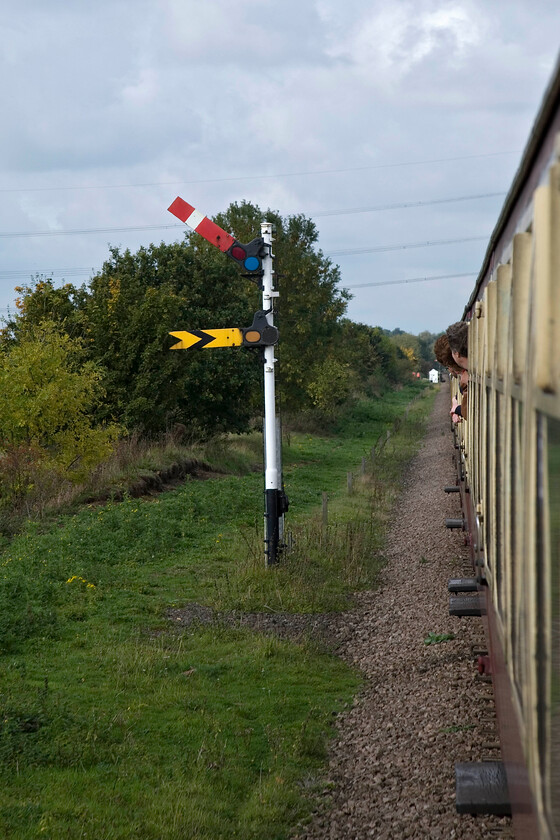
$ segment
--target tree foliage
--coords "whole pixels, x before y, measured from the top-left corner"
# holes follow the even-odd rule
[[[19,290],[18,313],[4,332],[4,343],[18,341],[23,331],[48,315],[69,333],[83,338],[82,355],[103,369],[104,400],[95,413],[98,420],[116,419],[128,427],[153,432],[179,421],[203,434],[245,429],[261,403],[262,360],[259,350],[237,350],[170,352],[170,331],[181,330],[250,326],[254,313],[262,307],[261,292],[221,252],[197,235],[187,234],[182,242],[141,247],[137,253],[112,248],[101,272],[79,290],[68,283],[57,290],[51,281],[40,278]],[[260,223],[265,217],[276,226],[274,250],[281,294],[276,321],[282,334],[278,388],[286,406],[295,410],[313,405],[316,395],[312,387],[327,356],[334,352],[340,332],[340,318],[346,308],[346,294],[338,288],[339,270],[315,248],[318,234],[312,221],[300,215],[283,220],[278,214],[244,203],[232,205],[215,220],[243,242],[260,235]]]
[[[60,332],[53,322],[47,321],[28,329],[18,342],[0,349],[0,390],[3,396],[3,404],[0,416],[0,451],[5,455],[16,450],[36,453],[36,459],[41,459],[69,478],[81,478],[110,451],[117,432],[115,425],[104,426],[92,424],[92,410],[102,397],[101,374],[94,362],[77,363],[80,353],[80,341]]]
[[[398,345],[380,328],[357,323],[344,319],[342,323],[343,346],[349,357],[358,376],[360,387],[365,393],[371,393],[383,388],[409,378],[412,367]]]
[[[263,302],[259,285],[240,273],[236,265],[198,235],[187,233],[181,242],[144,246],[135,253],[112,247],[101,271],[86,285],[77,288],[68,283],[56,289],[51,280],[38,277],[18,290],[17,313],[0,335],[0,348],[19,347],[47,317],[71,340],[66,349],[85,370],[95,371],[105,396],[91,405],[96,423],[115,421],[126,427],[155,433],[178,421],[202,437],[223,431],[243,431],[262,406],[262,355],[258,349],[229,349],[170,352],[172,331],[249,326]],[[318,233],[314,222],[301,214],[283,218],[278,213],[245,202],[233,204],[215,220],[244,243],[259,235],[261,220],[271,221],[275,228],[274,252],[278,301],[274,320],[280,332],[277,388],[283,408],[293,412],[320,407],[324,411],[360,391],[375,389],[408,375],[410,366],[401,350],[380,329],[354,323],[344,318],[349,295],[340,285],[340,271],[318,248]]]
[[[425,377],[434,364],[433,344],[440,333],[431,333],[427,330],[415,335],[405,332],[399,328],[392,331],[384,331],[412,363],[415,369],[420,371]]]
[[[277,279],[276,285],[280,293],[276,309],[275,321],[280,331],[281,339],[278,349],[278,390],[284,406],[290,411],[302,410],[315,404],[316,394],[315,384],[322,371],[326,358],[338,359],[340,351],[341,319],[345,312],[349,294],[339,287],[341,279],[339,269],[317,248],[318,233],[314,222],[301,214],[283,218],[271,209],[264,213],[248,203],[231,204],[227,212],[216,217],[219,225],[231,231],[242,241],[247,241],[260,234],[260,221],[264,219],[273,223],[275,228],[273,249]],[[261,308],[260,295],[253,298],[255,308]]]

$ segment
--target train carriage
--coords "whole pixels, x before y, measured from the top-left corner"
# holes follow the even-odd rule
[[[560,62],[546,93],[519,168],[490,241],[479,277],[463,317],[469,324],[469,417],[457,428],[461,495],[473,563],[480,585],[502,750],[509,790],[516,838],[560,839]]]

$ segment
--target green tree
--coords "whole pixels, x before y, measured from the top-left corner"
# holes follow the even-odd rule
[[[242,241],[249,241],[260,234],[260,223],[265,220],[273,223],[275,228],[273,249],[279,294],[276,322],[280,332],[278,378],[278,390],[285,408],[293,412],[312,407],[316,398],[316,384],[322,373],[326,359],[338,360],[340,351],[341,323],[350,296],[346,290],[340,288],[341,278],[339,269],[317,248],[318,232],[314,222],[301,214],[284,218],[270,208],[265,212],[253,205],[244,202],[232,204],[225,213],[217,216],[215,221]],[[256,308],[261,308],[260,297],[253,294],[252,299]]]
[[[420,357],[420,347],[418,339],[415,335],[401,331],[399,333],[394,335],[392,339],[396,346],[400,348],[403,352],[405,357],[409,359],[412,364],[417,367]]]
[[[434,343],[441,333],[432,333],[428,331],[423,331],[417,335],[419,344],[420,358],[420,369],[423,374],[427,376],[428,372],[435,366],[439,369],[439,363],[436,362],[433,347]]]
[[[338,407],[349,401],[358,379],[349,364],[333,357],[326,357],[320,365],[314,368],[315,378],[308,384],[308,391],[314,408],[318,409],[324,415],[333,415]]]
[[[113,413],[129,428],[141,428],[150,432],[161,430],[172,422],[182,422],[204,435],[226,430],[243,430],[253,413],[258,385],[258,352],[238,350],[169,351],[176,340],[169,335],[170,331],[250,325],[252,317],[243,279],[239,278],[237,269],[219,252],[199,237],[192,236],[180,243],[142,248],[135,254],[114,249],[102,272],[92,280],[85,308],[86,338],[91,355],[106,369],[106,413]]]
[[[55,287],[53,280],[37,274],[29,283],[15,287],[16,297],[16,312],[5,320],[5,327],[0,330],[0,346],[10,345],[18,341],[19,336],[29,332],[32,327],[38,327],[43,321],[50,321],[59,325],[59,328],[71,336],[79,337],[83,334],[82,311],[87,295],[86,286],[76,287],[70,283],[65,283],[59,287]]]
[[[359,380],[361,388],[369,395],[400,381],[403,375],[402,364],[402,354],[396,344],[381,328],[353,322],[345,318],[342,322],[342,330],[341,351],[345,359],[351,366]],[[405,374],[408,379],[408,369]]]
[[[177,421],[205,435],[226,430],[244,430],[262,405],[262,362],[259,350],[168,351],[174,342],[168,332],[180,330],[250,326],[254,313],[263,306],[258,284],[243,276],[236,265],[197,234],[187,234],[181,243],[144,246],[135,253],[112,248],[101,272],[92,279],[88,288],[75,289],[70,283],[56,290],[51,280],[42,280],[21,288],[17,316],[9,322],[0,345],[19,341],[26,329],[38,324],[46,314],[72,335],[80,335],[84,344],[74,349],[103,369],[104,400],[95,413],[98,420],[116,419],[128,427],[155,432]],[[295,411],[313,406],[317,398],[317,385],[327,360],[337,361],[340,352],[341,322],[349,295],[339,288],[340,272],[316,247],[318,236],[314,223],[302,215],[285,218],[245,202],[233,205],[215,221],[245,243],[260,235],[260,222],[266,218],[276,225],[274,255],[280,294],[276,322],[280,330],[278,391],[286,408]]]
[[[17,448],[35,452],[37,459],[70,479],[79,479],[88,473],[111,449],[118,430],[114,425],[93,426],[91,412],[102,397],[101,374],[94,362],[77,365],[76,360],[80,355],[80,341],[60,332],[56,324],[46,321],[23,334],[18,343],[0,348],[0,390],[4,399],[0,416],[0,450],[4,456]]]

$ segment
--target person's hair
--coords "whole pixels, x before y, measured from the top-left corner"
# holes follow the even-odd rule
[[[437,360],[441,364],[446,367],[455,367],[456,365],[453,359],[447,335],[443,334],[434,342],[434,353]]]
[[[452,352],[457,352],[460,356],[467,357],[468,355],[468,324],[465,322],[456,322],[448,327],[446,332],[450,348]]]

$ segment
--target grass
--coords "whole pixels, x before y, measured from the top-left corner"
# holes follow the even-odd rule
[[[239,630],[214,628],[191,634],[143,638],[121,633],[97,634],[94,652],[88,632],[56,645],[41,645],[41,662],[30,662],[22,674],[22,659],[8,659],[9,680],[3,694],[2,760],[11,781],[0,793],[2,836],[33,837],[46,827],[53,837],[170,838],[260,837],[263,825],[297,819],[302,813],[297,784],[303,768],[312,779],[325,757],[325,735],[330,722],[325,708],[339,709],[357,684],[356,677],[329,656]],[[53,675],[46,685],[43,675],[47,669]],[[61,657],[66,661],[63,674],[58,665]]]
[[[265,570],[262,555],[262,475],[250,472],[202,481],[188,480],[179,488],[150,500],[125,498],[124,502],[93,505],[49,524],[32,522],[0,552],[0,637],[2,641],[0,688],[0,759],[4,781],[0,794],[0,835],[18,840],[30,838],[174,838],[282,840],[310,812],[309,793],[321,789],[333,715],[341,711],[359,689],[359,675],[310,641],[287,642],[221,623],[177,633],[165,616],[170,607],[195,602],[226,610],[321,612],[347,607],[352,590],[375,585],[382,561],[383,533],[404,467],[417,446],[430,399],[418,400],[405,423],[361,473],[360,461],[415,393],[408,388],[381,403],[360,406],[331,438],[292,433],[285,449],[285,481],[291,505],[287,520],[293,532],[294,549],[277,568]],[[255,460],[256,439],[245,438],[223,456],[243,465]],[[323,491],[329,494],[329,522],[324,527],[320,506]],[[346,471],[357,471],[353,496],[346,495]]]
[[[438,644],[455,639],[455,634],[451,633],[442,633],[438,634],[430,630],[427,637],[423,640],[425,645],[431,645]]]

